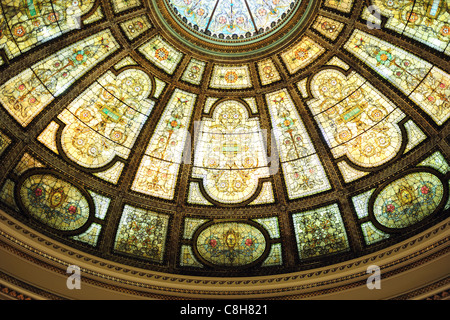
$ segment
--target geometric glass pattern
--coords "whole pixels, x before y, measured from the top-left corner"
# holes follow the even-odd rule
[[[388,238],[391,236],[375,228],[371,221],[361,224],[361,228],[364,236],[364,239],[367,245],[370,245],[378,242]]]
[[[427,139],[427,137],[423,131],[411,120],[408,120],[404,125],[407,132],[408,138],[408,143],[405,149],[405,153],[409,152],[417,146],[423,141]]]
[[[261,266],[264,267],[278,266],[282,265],[282,247],[281,243],[276,243],[272,245],[269,253],[267,259],[263,262]]]
[[[86,24],[91,24],[95,22],[103,19],[104,18],[104,14],[103,14],[101,5],[99,5],[95,11],[94,13],[93,13],[87,18],[83,21],[83,24],[88,25]]]
[[[353,0],[325,0],[325,6],[331,8],[344,12],[350,12],[352,8],[353,2]]]
[[[126,205],[125,205],[116,235],[114,249],[119,252],[158,262],[162,262],[164,256],[169,217],[166,215]]]
[[[248,66],[244,65],[240,66],[235,66],[215,65],[211,79],[210,88],[231,89],[242,89],[251,87],[252,85],[249,71]]]
[[[337,163],[337,165],[343,178],[346,183],[349,183],[357,180],[369,174],[369,172],[366,172],[358,170],[349,165],[347,161],[342,161]]]
[[[118,13],[141,5],[140,0],[110,0],[112,4],[113,9],[115,13]]]
[[[187,202],[190,204],[194,204],[211,206],[213,204],[206,200],[205,198],[201,192],[200,188],[199,183],[195,182],[190,182],[189,188],[189,192]]]
[[[158,67],[162,69],[169,74],[173,74],[175,70],[182,58],[183,54],[170,45],[158,35],[154,37],[149,41],[142,45],[138,50],[151,62]]]
[[[37,160],[27,153],[25,153],[15,168],[14,171],[18,176],[22,175],[25,172],[30,169],[35,168],[40,168],[45,167],[42,163]]]
[[[190,218],[186,218],[184,222],[184,227],[183,238],[186,239],[192,239],[192,235],[193,236],[195,231],[203,224],[209,220],[204,219]]]
[[[105,219],[106,214],[108,210],[111,200],[112,199],[103,196],[92,191],[88,191],[91,196],[94,202],[95,209],[95,217],[102,220]]]
[[[255,219],[253,220],[259,223],[268,231],[270,236],[272,239],[279,238],[280,234],[278,222],[278,218],[276,217],[270,217],[272,218],[267,218]]]
[[[93,223],[84,233],[71,237],[72,239],[86,243],[92,246],[96,246],[97,243],[99,238],[102,227],[102,226],[96,223]]]
[[[352,200],[354,206],[358,217],[360,219],[364,218],[369,216],[368,209],[369,205],[369,201],[371,197],[375,190],[376,189],[373,189],[353,197]]]
[[[129,56],[127,56],[121,60],[116,64],[114,65],[114,69],[117,70],[119,70],[124,67],[128,66],[139,65]]]
[[[334,204],[327,207],[320,208],[306,212],[293,214],[293,221],[295,230],[295,234],[297,242],[298,252],[300,259],[306,259],[329,254],[341,252],[349,249],[349,245],[345,228],[338,206]]]
[[[448,163],[440,151],[437,151],[434,153],[429,157],[420,163],[418,166],[424,166],[433,168],[445,175],[446,174],[450,171],[450,167]]]
[[[19,212],[20,211],[17,205],[14,194],[15,184],[16,183],[9,179],[7,179],[3,184],[0,191],[0,198],[3,204],[17,212]]]
[[[52,121],[41,133],[37,138],[37,140],[43,144],[55,153],[58,154],[58,148],[56,143],[57,137],[56,139],[57,132],[59,128],[59,124],[53,121]]]
[[[181,247],[180,260],[180,266],[184,266],[192,267],[203,268],[203,265],[196,259],[191,246],[186,245],[182,245]]]
[[[210,206],[213,204],[206,200],[205,198],[201,192],[199,184],[196,182],[190,182],[189,188],[189,192],[187,202],[190,204],[206,205]]]
[[[104,171],[97,172],[93,173],[93,175],[113,184],[117,184],[125,165],[122,161],[117,161],[112,167]]]
[[[250,203],[249,205],[254,205],[267,204],[274,203],[275,201],[274,196],[272,183],[270,182],[263,182],[262,188],[257,198]]]
[[[324,53],[325,49],[317,43],[310,38],[305,36],[295,45],[290,49],[282,54],[281,56],[290,74],[294,74],[294,73],[310,64]]]

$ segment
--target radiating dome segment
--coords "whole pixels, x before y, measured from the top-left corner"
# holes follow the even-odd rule
[[[193,173],[197,178],[203,178],[203,185],[209,196],[220,202],[231,203],[238,203],[246,200],[255,193],[258,186],[259,178],[269,177],[269,170],[265,153],[263,135],[257,118],[249,119],[245,105],[235,100],[226,100],[215,107],[212,119],[203,119],[200,125],[199,142],[195,149],[195,159]]]

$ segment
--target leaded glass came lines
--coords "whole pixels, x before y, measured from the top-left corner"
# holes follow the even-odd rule
[[[22,126],[26,126],[50,103],[59,96],[78,79],[115,51],[119,46],[108,29],[67,47],[35,64],[22,72],[5,83],[0,88],[0,102],[8,111]]]

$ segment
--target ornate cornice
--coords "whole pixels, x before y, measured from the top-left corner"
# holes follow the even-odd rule
[[[326,298],[329,294],[343,292],[352,288],[360,288],[365,286],[367,279],[366,268],[371,265],[378,265],[385,280],[406,272],[410,273],[419,267],[450,254],[450,218],[406,241],[369,255],[331,266],[300,272],[270,276],[239,278],[214,278],[176,275],[154,272],[104,260],[79,251],[57,242],[29,228],[0,211],[0,248],[28,262],[31,266],[44,268],[60,276],[66,274],[67,266],[75,264],[81,268],[82,282],[114,292],[126,293],[130,295],[148,298],[180,299],[181,297],[189,299],[202,298],[239,298],[248,297],[290,299],[300,299],[316,297]],[[403,297],[413,298],[415,294]],[[56,297],[57,293],[48,292]],[[421,294],[427,288],[423,287]],[[436,289],[436,285],[429,288]]]
[[[153,20],[157,23],[159,28],[164,31],[165,35],[172,38],[187,49],[202,55],[205,55],[211,58],[233,61],[247,59],[251,56],[260,58],[266,55],[270,55],[274,50],[278,50],[293,38],[304,31],[305,27],[309,25],[312,18],[314,18],[314,13],[319,6],[319,1],[302,1],[296,6],[295,11],[291,13],[289,19],[280,26],[276,28],[276,33],[271,32],[258,37],[247,40],[238,41],[217,40],[203,36],[196,32],[185,27],[166,5],[166,0],[148,0],[147,3],[151,11]]]

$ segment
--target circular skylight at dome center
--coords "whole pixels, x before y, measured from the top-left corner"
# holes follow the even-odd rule
[[[198,36],[203,37],[209,40],[230,43],[234,42],[239,43],[252,41],[256,39],[260,39],[278,29],[292,18],[293,14],[298,8],[303,0],[193,0],[165,0],[167,5],[180,24]]]

